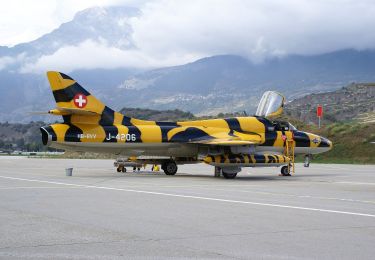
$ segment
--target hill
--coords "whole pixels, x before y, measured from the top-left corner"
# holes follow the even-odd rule
[[[311,94],[294,100],[288,103],[285,108],[286,115],[288,115],[301,121],[308,123],[317,123],[316,109],[318,104],[322,105],[324,110],[323,123],[330,123],[350,121],[354,120],[360,122],[375,122],[375,83],[352,83],[352,84],[332,92],[325,93]]]
[[[322,162],[353,163],[375,163],[375,145],[369,142],[375,142],[375,123],[370,115],[374,115],[375,107],[375,89],[374,84],[358,83],[360,84],[351,84],[345,87],[335,91],[325,93],[308,95],[304,97],[296,99],[288,103],[285,109],[284,119],[291,122],[300,130],[316,133],[326,137],[333,141],[334,145],[333,149],[329,152],[315,156],[315,161]],[[46,148],[42,146],[39,129],[45,123],[41,122],[32,122],[28,124],[22,124],[0,123],[0,150],[23,150],[36,151],[45,150]],[[173,110],[159,110],[136,108],[124,108],[120,111],[128,116],[147,120],[172,121],[194,120],[198,119],[218,117],[222,118],[234,116],[243,116],[243,113],[221,113],[215,116],[206,116],[198,117],[189,112],[185,112],[177,109]],[[315,109],[317,104],[324,104],[325,114],[322,129],[317,129],[316,122]]]
[[[150,109],[132,108],[124,108],[119,111],[128,117],[132,117],[145,120],[162,121],[171,121],[188,120],[192,120],[196,118],[193,114],[189,112],[185,112],[177,109],[173,110],[154,110]]]
[[[344,50],[331,53],[311,56],[292,55],[281,58],[274,58],[266,60],[259,64],[254,64],[242,57],[231,55],[222,55],[209,57],[184,65],[147,71],[130,77],[119,86],[119,92],[126,96],[133,97],[129,102],[131,107],[138,106],[156,109],[165,109],[178,108],[199,115],[215,115],[221,112],[247,111],[253,113],[263,92],[267,90],[276,90],[285,94],[289,100],[301,97],[307,94],[325,92],[335,90],[352,82],[360,82],[375,81],[375,52],[371,50],[362,51]]]
[[[302,130],[312,132],[324,136],[333,141],[333,149],[327,153],[316,155],[314,157],[313,162],[332,163],[346,163],[369,164],[375,164],[375,144],[370,142],[375,142],[375,123],[344,123],[340,122],[327,125],[320,129],[319,129],[314,125],[306,125],[300,129]]]
[[[0,151],[13,151],[17,150],[26,151],[45,151],[47,148],[41,143],[41,136],[39,128],[47,124],[43,122],[39,121],[38,122],[22,123],[0,123]],[[131,108],[124,108],[120,111],[128,116],[146,120],[171,121],[188,120],[197,119],[192,113],[182,111],[177,109],[173,110],[163,110],[161,111],[149,109]],[[54,149],[48,149],[51,150],[56,150]]]
[[[16,123],[12,124],[13,123],[4,122],[6,123],[0,123],[0,151],[12,151],[16,150],[29,151],[42,151],[46,150],[41,141],[41,137],[39,128],[46,124],[42,122],[32,122],[25,124]]]

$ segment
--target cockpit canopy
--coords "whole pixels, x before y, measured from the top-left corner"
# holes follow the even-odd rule
[[[258,106],[257,110],[255,115],[261,117],[274,117],[279,115],[282,114],[285,101],[285,97],[279,93],[274,91],[266,91],[263,95]]]
[[[285,121],[281,121],[275,120],[276,121],[272,121],[273,129],[273,130],[280,131],[297,131],[297,128],[290,123]]]

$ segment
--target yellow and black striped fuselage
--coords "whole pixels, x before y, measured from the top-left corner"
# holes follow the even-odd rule
[[[148,155],[154,156],[191,157],[197,156],[201,148],[211,146],[205,143],[211,139],[247,141],[253,140],[256,135],[260,140],[259,144],[249,147],[249,153],[283,153],[285,145],[285,138],[295,139],[295,153],[311,154],[323,152],[331,148],[331,143],[326,139],[316,135],[295,130],[281,130],[272,122],[267,119],[258,117],[238,117],[223,119],[218,119],[178,122],[162,122],[141,120],[130,118],[106,108],[101,115],[84,116],[76,115],[64,116],[65,123],[53,124],[42,129],[44,144],[49,143],[52,147],[78,151],[88,151],[120,154],[129,156]]]
[[[264,117],[238,117],[223,119],[218,119],[178,122],[162,122],[142,120],[128,117],[111,109],[95,97],[69,76],[61,72],[49,71],[47,75],[56,104],[56,108],[48,112],[53,115],[63,116],[63,123],[54,124],[41,128],[43,143],[59,149],[78,151],[89,151],[97,153],[107,153],[128,156],[166,156],[172,160],[181,157],[189,158],[186,161],[204,161],[210,164],[222,163],[249,166],[266,164],[270,165],[287,164],[289,159],[282,155],[285,150],[286,140],[294,140],[295,153],[311,154],[323,152],[329,150],[332,145],[330,141],[322,137],[296,130],[287,123],[272,122]]]

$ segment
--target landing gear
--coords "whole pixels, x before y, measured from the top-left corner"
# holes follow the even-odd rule
[[[126,168],[122,166],[118,166],[120,167],[117,167],[117,172],[121,172],[125,173],[126,172]]]
[[[312,155],[307,154],[306,156],[305,154],[304,167],[309,167]]]
[[[215,166],[214,169],[214,177],[220,177],[221,175],[221,168],[217,166]]]
[[[222,170],[222,174],[224,178],[229,179],[234,179],[236,177],[237,173],[231,173],[230,171],[230,173],[223,171]]]
[[[283,166],[281,169],[281,175],[284,176],[291,176],[290,171],[290,167],[286,166]]]
[[[161,167],[167,176],[168,175],[175,175],[177,172],[178,168],[175,162],[173,161],[167,161],[162,163]]]
[[[237,173],[241,171],[241,168],[239,167],[222,167],[221,170],[223,177],[227,179],[234,179],[237,175]]]

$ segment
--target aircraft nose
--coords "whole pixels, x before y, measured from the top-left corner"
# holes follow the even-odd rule
[[[300,148],[299,151],[308,154],[316,154],[326,152],[330,150],[331,150],[333,145],[331,141],[324,137],[306,132],[299,131],[295,131],[297,132],[294,132],[294,139],[296,143],[296,147]]]
[[[332,149],[333,145],[332,141],[329,140],[329,139],[322,137],[320,137],[320,141],[321,139],[319,146],[320,147],[328,148],[327,151]]]

